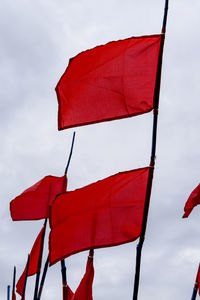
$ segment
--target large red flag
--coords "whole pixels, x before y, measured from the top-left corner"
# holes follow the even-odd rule
[[[61,130],[67,128],[94,123],[123,118],[129,117],[152,111],[159,52],[161,39],[161,35],[150,35],[152,36],[133,37],[122,40],[110,42],[104,45],[82,52],[72,59],[70,59],[68,67],[58,83],[56,87],[56,91],[59,105],[58,110],[58,129]]]
[[[198,205],[199,203],[200,205],[200,183],[193,191],[190,195],[185,205],[184,209],[185,213],[184,212],[183,218],[185,218],[189,216],[194,207]]]
[[[57,196],[50,210],[50,223],[51,229],[49,242],[50,260],[51,265],[64,258],[73,254],[84,250],[117,245],[135,240],[139,237],[141,230],[142,219],[149,171],[149,167],[116,174],[105,179],[71,192],[67,192]]]
[[[20,195],[13,200],[12,200],[10,204],[10,208],[11,216],[14,221],[19,220],[36,220],[46,218],[48,218],[49,214],[49,206],[55,199],[56,195],[66,191],[67,180],[66,176],[58,177],[49,175],[45,177],[41,180],[26,190]]]
[[[40,252],[44,239],[45,229],[45,225],[44,225],[36,239],[30,253],[29,259],[28,276],[31,276],[35,274],[39,271],[40,266],[40,262],[41,258],[40,256],[41,250]],[[16,288],[17,293],[21,295],[22,296],[24,286],[26,270],[26,266],[24,270],[24,271],[19,279],[17,283]]]

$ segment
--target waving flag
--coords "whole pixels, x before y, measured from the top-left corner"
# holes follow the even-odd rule
[[[185,205],[184,209],[185,213],[184,212],[183,218],[185,218],[189,216],[194,207],[198,205],[199,203],[200,205],[200,184],[199,184],[190,195]]]
[[[56,87],[56,91],[59,105],[58,110],[58,129],[61,130],[67,128],[111,120],[129,117],[149,112],[153,109],[154,103],[154,93],[159,53],[161,39],[161,35],[148,35],[150,36],[133,37],[126,39],[108,43],[83,52],[70,60],[67,68]]]
[[[148,176],[149,172],[149,167],[147,167],[126,172],[122,172],[77,190],[64,193],[58,196],[52,205],[50,212],[50,223],[51,229],[49,243],[50,259],[50,263],[53,264],[62,259],[73,254],[84,250],[118,245],[132,241],[138,238],[141,232],[141,228]]]
[[[88,259],[86,269],[84,276],[81,281],[75,293],[73,293],[69,287],[68,285],[67,287],[67,296],[68,300],[91,300],[93,299],[92,294],[92,287],[94,276],[93,257],[88,257]]]
[[[49,175],[45,177],[41,180],[26,190],[20,195],[13,200],[12,200],[10,204],[10,208],[11,216],[14,221],[19,220],[36,220],[46,218],[48,218],[49,214],[49,205],[51,205],[57,195],[65,191],[66,191],[67,180],[66,176],[58,177]]]
[[[31,276],[35,274],[40,270],[41,262],[41,257],[40,255],[41,251],[41,247],[43,246],[45,231],[46,225],[44,225],[36,239],[30,253],[29,259],[28,276]],[[16,288],[17,293],[21,295],[22,296],[25,279],[26,270],[26,266],[21,276],[17,283]]]

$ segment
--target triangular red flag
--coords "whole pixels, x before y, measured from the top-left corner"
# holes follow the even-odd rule
[[[29,259],[28,276],[31,276],[35,274],[39,271],[40,266],[40,262],[41,258],[40,255],[41,251],[41,247],[43,243],[44,239],[45,228],[46,226],[44,225],[36,239],[33,245],[32,249],[30,253]],[[22,296],[24,285],[25,281],[26,267],[25,267],[24,271],[19,279],[17,283],[16,288],[17,293],[21,295]]]
[[[149,167],[140,169],[119,173],[74,191],[64,193],[56,197],[56,198],[50,209],[50,223],[51,229],[49,241],[49,256],[51,265],[62,259],[80,251],[103,247],[113,246],[129,242],[135,240],[140,236],[144,205],[149,171]]]
[[[190,195],[185,205],[184,209],[185,213],[184,212],[183,218],[185,218],[189,216],[194,207],[198,205],[199,203],[200,205],[200,183],[193,191]]]
[[[10,208],[11,216],[14,221],[19,220],[36,220],[46,218],[48,218],[49,214],[49,205],[51,205],[57,195],[61,193],[66,191],[67,180],[65,175],[61,177],[58,177],[49,175],[45,177],[34,185],[27,189],[20,195],[13,200],[12,200],[10,204]]]
[[[199,266],[196,279],[196,285],[198,286],[199,294],[200,296],[200,263]]]
[[[88,257],[87,265],[86,267],[86,271],[75,293],[72,298],[72,300],[91,300],[93,299],[92,292],[92,287],[94,276],[93,258],[92,257]]]
[[[59,107],[58,108],[58,129],[61,130],[67,128],[95,123],[134,116],[148,112],[152,110],[154,106],[154,94],[158,61],[161,39],[161,35],[148,35],[150,36],[133,37],[122,40],[110,42],[104,45],[99,46],[81,53],[69,61],[68,67],[58,83],[56,89]]]
[[[93,257],[90,257],[89,255],[88,259],[85,273],[75,293],[73,293],[71,289],[67,285],[67,300],[91,300],[93,299],[92,294],[92,287],[94,276]]]

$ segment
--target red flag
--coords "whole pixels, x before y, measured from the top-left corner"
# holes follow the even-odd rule
[[[74,294],[70,288],[71,287],[67,286],[67,300],[71,300]]]
[[[12,295],[12,300],[16,300],[16,294],[14,292]]]
[[[196,285],[198,286],[199,294],[200,296],[200,263],[199,266],[196,279]]]
[[[41,260],[40,253],[41,247],[43,243],[44,239],[45,227],[45,225],[44,225],[36,239],[32,248],[29,258],[28,276],[31,276],[35,274],[39,271],[40,267],[40,258]],[[26,270],[26,266],[25,269],[17,283],[16,288],[17,293],[21,295],[22,296],[25,279]]]
[[[93,299],[92,294],[92,287],[94,275],[93,259],[92,257],[88,257],[88,258],[85,275],[84,276],[79,285],[73,297],[72,296],[72,300],[91,300]]]
[[[189,216],[194,207],[198,205],[199,203],[200,205],[200,183],[193,191],[190,195],[185,205],[184,209],[185,213],[184,212],[183,218],[185,218]]]
[[[68,300],[91,300],[93,299],[92,294],[92,287],[94,275],[93,258],[94,257],[88,257],[87,265],[86,267],[86,271],[75,293],[73,293],[69,287],[68,285],[67,288],[67,294]]]
[[[98,47],[82,52],[72,59],[70,59],[68,67],[58,83],[56,87],[56,91],[59,105],[58,110],[58,129],[60,130],[72,127],[128,117],[134,116],[148,112],[152,110],[159,52],[161,39],[161,35],[150,35],[152,36],[132,37],[124,40],[114,41]]]
[[[19,220],[36,220],[46,218],[48,218],[49,214],[49,206],[54,200],[57,194],[59,194],[66,190],[67,181],[66,176],[58,177],[49,175],[45,177],[41,180],[26,190],[20,195],[13,200],[12,200],[10,204],[10,208],[11,216],[14,221]]]
[[[50,260],[51,265],[64,258],[76,253],[84,250],[118,245],[132,241],[138,238],[141,232],[141,228],[148,176],[149,172],[149,167],[139,169],[120,173],[97,182],[77,190],[71,192],[67,192],[57,196],[50,210],[50,223],[51,229],[49,242]]]

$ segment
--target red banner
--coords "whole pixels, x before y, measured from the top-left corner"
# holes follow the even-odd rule
[[[29,259],[28,276],[31,276],[35,274],[39,271],[39,264],[41,247],[43,242],[44,238],[45,225],[44,225],[36,239],[30,253]],[[17,293],[21,295],[22,296],[24,285],[25,281],[26,267],[25,267],[24,271],[19,279],[17,283],[16,288]]]
[[[10,202],[10,208],[11,216],[14,221],[19,220],[36,220],[46,218],[48,218],[49,214],[49,207],[55,199],[56,195],[66,191],[67,181],[66,176],[58,177],[49,175],[45,177],[41,180],[26,190],[20,195]]]
[[[161,39],[161,35],[151,35],[153,36],[132,37],[124,40],[114,41],[83,52],[71,59],[67,68],[57,85],[56,90],[59,105],[58,110],[58,129],[60,130],[72,127],[128,117],[150,112],[153,108],[154,93],[159,53]]]
[[[73,254],[84,250],[118,245],[132,241],[138,238],[140,234],[144,207],[149,168],[147,167],[117,174],[77,190],[59,195],[54,202],[50,210],[50,223],[51,229],[49,243],[50,259],[50,263],[53,264],[62,259]]]
[[[198,205],[199,203],[200,205],[200,183],[193,191],[190,195],[185,205],[184,209],[185,213],[184,212],[183,218],[185,218],[189,216],[194,207]]]

